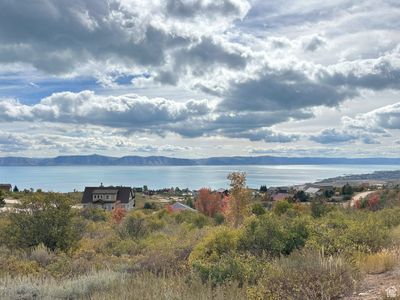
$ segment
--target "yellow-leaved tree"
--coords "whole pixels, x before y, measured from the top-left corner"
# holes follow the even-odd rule
[[[228,179],[230,180],[230,191],[229,200],[227,204],[227,208],[225,212],[227,222],[236,228],[240,226],[243,222],[246,217],[250,214],[250,208],[251,194],[250,190],[246,186],[246,173],[242,172],[233,172],[228,175]]]

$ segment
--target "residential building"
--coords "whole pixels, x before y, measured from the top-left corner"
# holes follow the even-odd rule
[[[288,200],[294,197],[292,196],[294,195],[287,193],[278,193],[273,195],[272,196],[272,200],[275,201]]]
[[[116,187],[111,186],[107,187],[102,186],[98,187],[86,187],[82,199],[82,204],[83,208],[94,207],[101,208],[105,210],[112,210],[118,207],[123,208],[127,210],[132,210],[135,206],[135,194],[133,190],[129,187],[124,187],[120,186]]]
[[[12,185],[10,184],[0,184],[0,190],[6,192],[10,192],[12,188]]]
[[[313,197],[317,196],[322,195],[323,191],[322,192],[321,188],[313,187],[309,187],[304,191],[308,196]]]

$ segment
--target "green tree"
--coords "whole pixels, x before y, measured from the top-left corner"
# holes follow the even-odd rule
[[[307,194],[302,190],[298,191],[297,191],[295,195],[294,196],[294,197],[297,201],[304,202],[308,201],[309,198]]]
[[[265,185],[261,185],[259,191],[263,193],[267,192],[267,186]]]
[[[15,185],[13,189],[14,194],[15,193],[19,192],[19,190],[17,186]]]
[[[318,218],[326,214],[329,210],[329,208],[323,199],[319,198],[315,199],[314,198],[312,202],[311,203],[311,213],[313,217]]]
[[[252,209],[252,213],[258,216],[261,215],[265,214],[266,212],[265,208],[259,203],[255,203],[254,205],[253,203]]]
[[[344,195],[351,196],[353,194],[353,190],[352,186],[348,183],[346,183],[342,188],[342,194]]]
[[[74,211],[72,209],[72,201],[68,198],[58,194],[52,193],[50,194],[36,194],[28,199],[20,200],[23,202],[18,207],[18,211],[10,214],[10,225],[6,230],[9,237],[9,243],[14,246],[22,248],[27,248],[34,247],[42,243],[51,250],[59,249],[64,251],[74,247],[79,240],[82,226],[76,222]]]
[[[249,206],[251,198],[251,193],[248,188],[245,187],[246,181],[246,174],[242,172],[233,172],[228,175],[228,178],[231,182],[230,183],[231,188],[230,191],[230,195],[228,203],[228,207],[226,211],[226,219],[233,227],[237,227],[241,225],[246,217],[250,214]]]
[[[2,191],[0,189],[0,208],[5,206],[6,203],[5,202],[4,196]]]
[[[274,204],[273,212],[277,214],[277,215],[281,215],[285,213],[294,206],[288,201],[286,200],[279,200],[281,201],[277,201],[275,205]]]
[[[324,190],[324,194],[323,192],[325,198],[330,198],[334,195],[334,191],[332,190]]]

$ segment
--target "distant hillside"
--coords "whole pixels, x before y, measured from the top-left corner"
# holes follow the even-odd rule
[[[378,171],[371,173],[367,174],[363,174],[349,175],[336,177],[323,180],[320,182],[350,181],[359,181],[370,180],[383,181],[400,180],[400,170],[396,170],[394,171]]]
[[[400,165],[400,158],[331,158],[309,157],[284,157],[262,156],[249,157],[245,156],[223,157],[215,157],[199,159],[192,159],[174,158],[162,156],[150,156],[146,157],[140,156],[135,156],[113,157],[97,155],[81,155],[77,156],[60,156],[52,158],[38,158],[16,157],[0,157],[0,166],[63,166],[86,165],[97,165],[106,166],[115,165],[138,166],[172,166],[195,165],[295,165],[348,164],[361,164]]]

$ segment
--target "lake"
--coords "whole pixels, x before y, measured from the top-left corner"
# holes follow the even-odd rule
[[[202,187],[209,187],[215,189],[228,186],[227,174],[233,171],[243,171],[247,173],[247,183],[249,187],[257,188],[261,185],[276,186],[299,184],[342,175],[369,173],[380,170],[400,170],[400,165],[283,165],[265,166],[241,165],[239,166],[42,166],[20,167],[0,167],[0,182],[15,185],[21,190],[25,188],[42,189],[48,191],[66,192],[76,190],[82,191],[85,186],[110,185],[142,186],[147,184],[150,189],[157,189],[167,187],[176,187],[194,189],[198,189]]]

